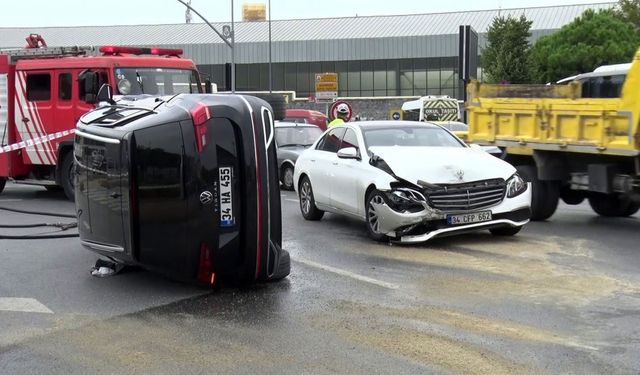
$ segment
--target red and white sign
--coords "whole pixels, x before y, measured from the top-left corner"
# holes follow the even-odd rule
[[[330,106],[329,111],[329,116],[330,120],[337,118],[337,109],[340,104],[346,104],[349,110],[345,121],[349,122],[352,117],[353,113],[353,109],[350,103],[345,101],[340,100],[335,102]]]

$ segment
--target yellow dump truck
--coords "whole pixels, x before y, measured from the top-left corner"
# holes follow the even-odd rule
[[[606,71],[596,74],[588,82],[575,80],[565,85],[493,85],[471,82],[467,87],[468,99],[466,103],[469,127],[468,142],[503,148],[503,158],[515,166],[523,178],[532,183],[532,220],[545,220],[553,215],[560,199],[569,204],[579,204],[587,199],[595,212],[602,216],[619,217],[634,215],[640,208],[640,49],[624,75],[608,75]]]

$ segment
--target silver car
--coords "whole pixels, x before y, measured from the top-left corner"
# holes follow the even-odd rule
[[[275,125],[275,132],[280,179],[283,189],[289,190],[293,190],[293,177],[294,167],[299,155],[307,148],[313,144],[324,132],[316,125],[305,124],[278,122]]]

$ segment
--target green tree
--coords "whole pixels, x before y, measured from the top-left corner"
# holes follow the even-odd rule
[[[507,81],[511,83],[527,83],[530,79],[528,57],[531,46],[528,39],[531,35],[530,30],[532,23],[523,15],[518,18],[500,16],[493,19],[487,33],[487,46],[482,50],[481,57],[482,66],[487,77],[487,82],[496,82]]]
[[[536,42],[531,50],[531,63],[534,82],[542,83],[553,81],[577,74],[591,71],[601,65],[629,62],[637,49],[640,41],[638,34],[634,29],[633,25],[619,18],[613,10],[602,10],[598,12],[587,10],[579,17],[556,32],[542,37]]]
[[[640,0],[619,0],[618,5],[616,12],[622,19],[634,25],[635,29],[640,31]]]

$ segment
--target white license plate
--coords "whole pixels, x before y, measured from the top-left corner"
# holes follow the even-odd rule
[[[481,211],[483,212],[478,212],[466,214],[452,215],[447,215],[447,223],[450,225],[461,225],[482,222],[488,221],[492,220],[492,216],[491,211]]]
[[[233,171],[233,167],[219,167],[219,176],[220,194],[219,198],[220,208],[220,227],[229,227],[234,225],[235,221],[233,213],[233,200],[232,191]]]

